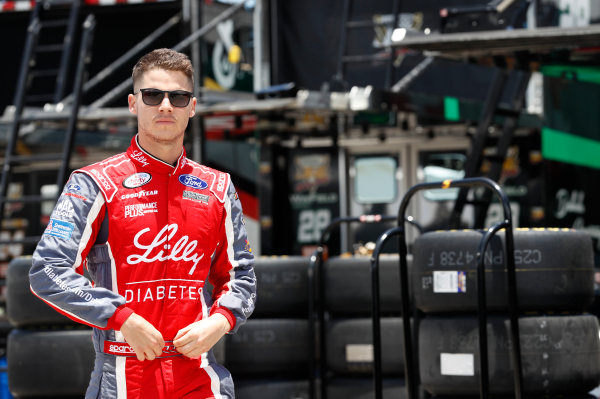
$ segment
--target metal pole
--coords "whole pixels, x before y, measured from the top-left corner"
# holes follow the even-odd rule
[[[70,163],[75,134],[77,129],[78,113],[81,101],[83,83],[87,58],[91,44],[96,23],[94,15],[90,13],[84,22],[83,27],[83,35],[80,47],[78,62],[74,85],[74,94],[72,106],[67,128],[65,142],[63,149],[62,161],[57,178],[57,186],[61,187],[65,182]]]
[[[380,305],[379,263],[379,256],[384,245],[388,239],[395,235],[404,234],[404,226],[392,228],[383,233],[378,239],[371,260],[371,274],[372,296],[372,324],[373,346],[373,379],[375,399],[383,399],[382,374],[382,359],[381,328]],[[406,363],[404,367],[409,367]]]
[[[192,143],[192,158],[201,163],[203,160],[203,150],[202,148],[204,140],[201,127],[201,117],[198,116],[190,120],[190,127]],[[202,75],[202,60],[199,47],[202,44],[197,42],[190,47],[191,60],[194,66],[194,86],[193,90],[200,103],[201,99]],[[199,29],[201,18],[200,7],[199,2],[195,1],[189,2],[190,20],[189,22],[190,32],[194,32]]]

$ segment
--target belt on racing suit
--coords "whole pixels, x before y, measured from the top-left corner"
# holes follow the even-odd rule
[[[128,343],[124,342],[119,342],[115,341],[105,340],[104,343],[104,353],[119,356],[132,357],[136,357],[135,351],[133,349]],[[156,358],[172,357],[177,356],[181,356],[181,353],[177,352],[172,342],[174,341],[166,341],[161,354]]]

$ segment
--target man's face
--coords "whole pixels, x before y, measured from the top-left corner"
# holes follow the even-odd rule
[[[153,106],[144,104],[140,90],[150,88],[168,91],[181,90],[192,92],[191,84],[183,72],[158,69],[153,69],[143,74],[135,88],[135,94],[128,95],[129,110],[137,116],[140,139],[157,143],[180,145],[189,120],[195,113],[196,100],[194,96],[186,107],[174,107],[170,102],[166,93],[160,104]]]

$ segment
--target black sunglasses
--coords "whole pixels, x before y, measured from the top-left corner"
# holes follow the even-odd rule
[[[167,94],[170,102],[172,106],[177,107],[186,107],[189,103],[194,93],[182,90],[166,91],[153,88],[145,88],[139,90],[142,95],[142,99],[143,103],[149,106],[157,106],[163,101],[165,93]]]

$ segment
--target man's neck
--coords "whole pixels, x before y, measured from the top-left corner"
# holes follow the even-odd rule
[[[146,152],[158,159],[162,161],[171,165],[175,165],[181,154],[182,153],[183,143],[167,143],[151,140],[153,139],[147,139],[138,135],[138,143],[141,148]]]

